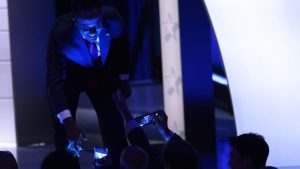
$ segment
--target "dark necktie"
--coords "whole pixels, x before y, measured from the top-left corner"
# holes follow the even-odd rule
[[[89,51],[92,57],[92,60],[95,61],[97,60],[98,56],[98,52],[96,44],[94,42],[90,42],[89,45]]]
[[[89,46],[89,51],[91,55],[92,59],[96,64],[96,65],[101,66],[102,64],[101,56],[98,57],[98,51],[97,46],[95,42],[90,42],[88,46]]]

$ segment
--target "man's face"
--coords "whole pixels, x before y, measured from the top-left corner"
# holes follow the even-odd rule
[[[83,15],[76,18],[76,25],[80,32],[83,38],[89,41],[90,42],[95,42],[97,38],[98,37],[102,27],[101,23],[100,10],[96,10],[95,8],[89,15]]]
[[[79,30],[83,38],[89,41],[90,42],[95,42],[97,38],[98,37],[101,30],[101,23],[100,18],[95,18],[91,19],[77,19],[77,23],[76,23]]]
[[[242,157],[238,152],[235,147],[232,147],[231,150],[229,164],[231,168],[232,169],[246,169],[248,168],[247,161],[247,160]]]

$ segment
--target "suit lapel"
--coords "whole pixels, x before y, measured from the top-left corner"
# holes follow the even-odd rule
[[[70,44],[67,43],[62,51],[63,54],[70,60],[82,66],[87,67],[91,67],[93,64],[93,62],[89,52],[86,44],[79,31],[76,29],[74,32],[73,36],[74,36],[72,43]]]
[[[66,45],[66,47],[63,51],[63,52],[66,56],[66,57],[74,62],[79,64],[85,67],[91,67],[93,64],[92,58],[88,49],[86,43],[82,37],[79,31],[76,29],[74,32],[74,36],[73,43],[70,45]],[[99,36],[100,41],[99,42],[100,49],[102,62],[103,63],[105,64],[109,51],[110,45],[110,41],[111,37],[110,36],[106,31],[104,28],[100,33]]]
[[[102,29],[102,31],[101,31],[99,36],[100,40],[99,44],[101,53],[102,64],[103,62],[105,65],[109,51],[110,45],[110,39],[111,39],[109,34],[107,32],[106,34],[106,29]]]
[[[79,31],[75,31],[77,32],[77,36],[79,37],[74,38],[77,40],[75,40],[78,45],[79,45],[79,49],[81,56],[84,61],[85,65],[93,66],[91,65],[93,65],[93,61],[90,53],[87,46],[85,41],[82,37],[82,36]]]

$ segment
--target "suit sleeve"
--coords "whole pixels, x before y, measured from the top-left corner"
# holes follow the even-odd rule
[[[130,69],[130,59],[129,46],[129,42],[128,38],[127,33],[124,32],[120,37],[114,39],[113,42],[111,50],[110,50],[112,54],[115,58],[116,59],[114,63],[115,73],[120,77],[127,74],[129,77]],[[119,78],[122,80],[129,80],[127,79],[123,79]]]
[[[47,68],[47,94],[49,103],[52,110],[55,115],[68,108],[67,100],[66,100],[64,88],[66,76],[66,57],[58,52],[60,49],[60,39],[59,39],[57,34],[53,31],[52,30],[49,34],[48,45],[46,62]]]
[[[129,78],[131,58],[130,57],[130,48],[129,41],[128,32],[122,18],[119,14],[116,8],[110,7],[106,7],[104,8],[103,9],[103,20],[104,25],[108,30],[113,40],[112,41],[110,52],[112,56],[114,56],[115,60],[114,65],[114,72],[117,76],[128,75]]]

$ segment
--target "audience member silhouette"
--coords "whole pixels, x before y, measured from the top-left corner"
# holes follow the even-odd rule
[[[56,150],[56,151],[49,153],[43,161],[41,167],[41,169],[79,169],[78,162],[78,158],[73,158],[73,156],[65,151],[63,150]],[[75,163],[74,160],[77,160]]]
[[[279,169],[273,166],[267,166],[261,169]]]
[[[133,145],[125,148],[122,152],[120,159],[120,163],[122,168],[125,169],[147,169],[149,166],[149,158],[147,152],[143,149],[138,146]]]
[[[192,145],[187,142],[183,140],[177,140],[175,141],[171,141],[166,144],[163,148],[162,153],[163,162],[165,167],[165,169],[197,169],[198,167],[198,157],[197,153]]]
[[[261,169],[266,166],[266,162],[268,157],[269,151],[269,147],[263,136],[253,133],[247,133],[236,137],[231,140],[231,151],[229,164],[232,169]]]
[[[0,151],[0,169],[18,169],[18,165],[16,160],[12,153],[8,151]]]

